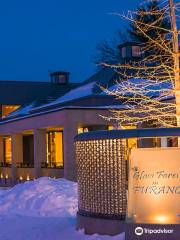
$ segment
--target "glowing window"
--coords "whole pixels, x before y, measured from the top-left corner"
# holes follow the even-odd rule
[[[16,110],[21,106],[19,105],[2,105],[2,117],[5,117],[12,112]]]
[[[78,134],[80,134],[84,132],[84,128],[80,127],[78,129]]]
[[[53,131],[55,132],[48,132],[47,135],[47,163],[48,167],[63,167],[63,133],[61,132],[57,132]]]
[[[12,162],[12,150],[11,141],[11,137],[4,137],[3,141],[4,145],[4,160],[5,164],[11,164]]]
[[[129,149],[136,148],[137,148],[137,138],[131,138],[127,140],[128,146]],[[120,127],[123,129],[136,129],[136,126],[126,126],[124,125]]]
[[[114,126],[110,125],[108,126],[108,130],[114,130]]]
[[[141,55],[141,50],[140,46],[132,46],[132,56],[135,57],[140,57]]]

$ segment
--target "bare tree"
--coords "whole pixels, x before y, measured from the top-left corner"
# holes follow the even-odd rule
[[[125,15],[123,17],[130,21],[146,39],[148,39],[147,43],[141,45],[141,51],[143,56],[141,61],[136,62],[132,61],[125,64],[111,64],[103,63],[104,66],[114,68],[119,74],[123,76],[124,81],[117,80],[117,86],[113,89],[103,89],[109,94],[114,96],[119,99],[124,108],[117,111],[113,110],[113,115],[106,118],[109,120],[113,119],[117,120],[120,125],[136,125],[150,122],[159,126],[164,126],[169,127],[180,126],[180,85],[179,62],[179,42],[178,38],[179,32],[177,29],[177,20],[179,12],[179,5],[174,3],[174,0],[157,0],[162,10],[153,9],[149,12],[140,10],[136,11],[130,11]],[[142,20],[146,14],[152,14],[157,16],[154,22],[146,23]],[[157,21],[161,22],[164,17],[171,23],[171,27],[167,28],[157,25]],[[156,38],[152,37],[149,33],[153,30],[163,30],[161,31],[156,31],[157,35]],[[137,20],[136,15],[141,15]],[[146,55],[147,50],[150,54]]]
[[[114,37],[109,41],[105,40],[97,45],[96,49],[96,53],[93,60],[97,64],[98,68],[98,69],[103,67],[100,63],[104,62],[107,63],[112,64],[116,64],[121,62],[121,55],[118,46],[123,43],[125,42],[129,42],[134,41],[132,42],[146,43],[150,40],[149,39],[137,29],[136,25],[131,21],[126,31],[121,31],[123,30],[118,31]],[[158,1],[154,0],[150,1],[152,2],[147,1],[143,2],[139,7],[137,10],[137,14],[133,14],[133,16],[136,21],[139,21],[149,24],[155,23],[155,26],[157,26],[160,28],[149,29],[148,35],[153,38],[155,38],[160,34],[167,34],[167,32],[162,29],[169,29],[170,27],[170,23],[168,19],[166,18],[159,18],[159,14],[158,16],[157,13],[158,11],[160,15],[163,10],[159,5]],[[139,14],[139,12],[146,12],[146,14]],[[153,14],[154,11],[157,14]],[[155,48],[154,51],[156,51]]]
[[[96,49],[96,53],[94,57],[93,58],[94,63],[97,65],[97,69],[101,69],[103,67],[100,63],[105,62],[109,64],[115,64],[120,62],[120,58],[119,47],[118,49],[119,44],[123,42],[128,41],[128,36],[126,32],[124,32],[118,31],[114,37],[109,41],[105,40],[97,45]]]

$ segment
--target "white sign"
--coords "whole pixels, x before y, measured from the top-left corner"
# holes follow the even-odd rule
[[[138,223],[148,223],[171,224],[180,223],[180,148],[146,148],[142,149],[133,149],[131,153],[129,181],[128,211],[128,220]]]

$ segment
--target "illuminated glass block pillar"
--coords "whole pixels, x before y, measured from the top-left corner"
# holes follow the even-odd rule
[[[179,201],[180,188],[179,183],[180,175],[179,171],[180,155],[180,149],[177,145],[177,139],[180,135],[180,127],[177,128],[163,128],[101,131],[80,134],[75,138],[78,178],[78,182],[79,200],[78,204],[79,208],[77,218],[78,228],[83,228],[87,234],[97,233],[105,235],[115,235],[123,231],[123,225],[118,223],[122,223],[126,216],[126,227],[138,224],[180,224]],[[130,157],[128,180],[126,177],[126,159]],[[128,204],[126,200],[126,183],[128,182]],[[134,144],[134,139],[138,139],[138,144]],[[172,138],[170,146],[167,139]],[[127,217],[126,214],[126,205],[127,207]]]
[[[114,220],[116,222],[114,226],[126,219],[127,198],[126,194],[127,190],[126,157],[126,139],[106,139],[104,140],[75,141],[76,149],[77,169],[79,201],[78,206],[79,206],[78,215],[81,216],[93,218],[99,218],[106,227],[101,229],[94,229],[94,232],[97,232],[101,234],[108,234],[112,235],[121,232],[120,225],[117,231],[113,232],[113,226],[107,224]],[[84,227],[81,221],[79,228],[83,227],[87,233],[93,233],[93,229],[92,231],[86,229],[86,223]]]

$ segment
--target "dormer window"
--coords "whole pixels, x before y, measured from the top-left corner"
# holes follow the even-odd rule
[[[124,61],[126,62],[131,60],[135,60],[136,62],[136,58],[138,60],[140,60],[138,59],[142,57],[141,45],[139,43],[133,42],[129,42],[119,45],[120,53],[121,58],[124,63]]]
[[[51,82],[57,84],[68,84],[69,80],[69,72],[59,71],[54,72],[50,73]]]

